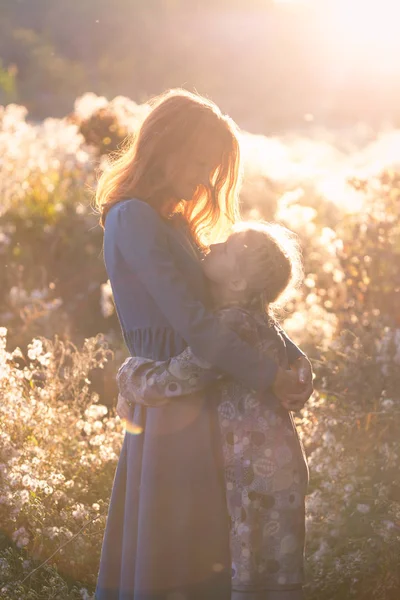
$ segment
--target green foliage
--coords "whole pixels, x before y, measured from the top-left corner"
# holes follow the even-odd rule
[[[18,93],[25,101],[27,108],[34,114],[49,114],[55,103],[63,113],[68,111],[74,98],[85,88],[85,74],[82,65],[59,54],[53,44],[42,37],[31,29],[18,28],[12,31],[12,37],[10,42],[15,48],[15,54],[10,58],[18,67],[17,85]]]
[[[5,69],[0,58],[0,103],[4,104],[17,101],[16,82],[16,69],[12,67]]]
[[[0,307],[6,310],[12,309],[13,315],[8,324],[18,335],[14,342],[24,346],[32,336],[38,333],[50,334],[56,327],[61,335],[75,337],[93,335],[98,331],[101,320],[99,281],[106,279],[100,251],[102,234],[97,217],[88,207],[89,195],[82,186],[82,179],[67,169],[51,173],[45,180],[38,177],[30,179],[24,202],[11,207],[4,216],[2,226],[8,233],[8,244],[4,258],[7,266],[1,277],[3,281],[0,296]],[[13,310],[9,295],[10,288],[18,296],[17,289],[27,299],[32,293],[37,302],[25,302],[25,308],[17,300]],[[59,307],[52,320],[51,315],[52,302],[55,309]],[[41,299],[40,290],[48,290]]]

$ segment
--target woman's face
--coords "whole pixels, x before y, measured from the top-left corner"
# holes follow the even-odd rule
[[[202,136],[197,141],[192,150],[171,155],[167,160],[165,166],[165,175],[172,193],[177,200],[182,200],[191,201],[199,185],[209,186],[212,175],[221,163],[221,159],[223,151],[223,146],[222,142],[212,139],[212,144],[208,136]]]

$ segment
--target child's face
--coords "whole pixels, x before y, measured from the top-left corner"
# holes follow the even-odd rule
[[[202,262],[203,271],[207,278],[215,284],[223,286],[234,291],[243,291],[247,286],[245,274],[241,272],[239,261],[240,254],[246,246],[245,241],[245,235],[242,233],[234,233],[224,242],[210,245],[209,253],[207,254]]]
[[[186,151],[172,154],[167,160],[165,166],[165,174],[171,189],[176,199],[190,201],[193,197],[199,185],[209,185],[211,177],[213,173],[221,163],[221,158],[223,150],[222,142],[218,140],[213,140],[210,142],[209,136],[205,135],[198,139],[194,147],[190,152]]]

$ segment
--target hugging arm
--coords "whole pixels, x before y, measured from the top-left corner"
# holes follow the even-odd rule
[[[117,381],[120,394],[130,403],[135,403],[153,407],[165,404],[171,399],[190,395],[205,388],[216,379],[223,379],[222,374],[218,374],[211,365],[195,357],[190,347],[187,347],[182,353],[166,361],[153,361],[149,359],[138,357],[129,357],[120,368],[117,375]]]
[[[119,250],[128,268],[134,271],[166,317],[170,324],[182,337],[200,359],[204,360],[217,369],[210,378],[218,379],[218,370],[233,377],[248,387],[260,390],[266,390],[274,383],[279,367],[269,358],[264,356],[249,344],[243,341],[232,329],[221,323],[215,315],[207,310],[201,302],[194,298],[183,275],[176,267],[169,248],[165,227],[157,213],[147,204],[139,200],[130,200],[115,208],[107,217],[106,226],[114,227],[112,232]],[[110,218],[112,223],[107,223]]]
[[[148,406],[159,406],[166,403],[173,398],[184,397],[208,387],[215,379],[217,373],[210,364],[199,359],[194,354],[191,348],[187,347],[181,354],[165,361],[159,361],[138,357],[129,357],[120,368],[117,377],[120,395],[130,403],[142,404]],[[242,336],[249,322],[247,315],[233,308],[224,310],[217,316],[231,325],[238,335]],[[258,346],[261,352],[265,355],[269,350],[268,340],[264,339]],[[299,351],[294,356],[304,357],[304,354]],[[275,355],[271,353],[271,359]],[[220,379],[224,379],[221,373]]]

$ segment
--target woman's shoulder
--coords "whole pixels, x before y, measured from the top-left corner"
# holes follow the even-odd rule
[[[160,217],[156,210],[148,203],[137,198],[129,198],[117,202],[110,207],[106,221],[107,224],[107,219],[112,216],[115,218],[121,215],[125,217],[130,216],[128,215],[147,217],[154,220],[161,221]]]
[[[117,241],[120,237],[124,238],[133,236],[137,239],[148,239],[159,238],[165,228],[162,219],[154,208],[144,201],[134,198],[130,198],[118,202],[111,206],[108,212],[105,222],[105,234],[106,238],[110,236]]]

